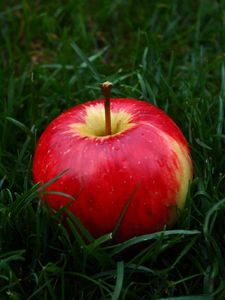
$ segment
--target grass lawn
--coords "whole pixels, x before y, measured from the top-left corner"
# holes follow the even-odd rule
[[[0,4],[0,294],[0,300],[70,300],[74,299],[93,300],[110,299],[114,300],[185,299],[201,300],[216,299],[225,299],[225,129],[224,120],[225,96],[225,2],[221,0],[142,0],[138,1],[114,0],[66,0],[33,0],[2,0]],[[76,104],[100,97],[99,83],[107,79],[114,83],[113,96],[130,97],[144,100],[161,108],[180,126],[190,145],[194,167],[194,177],[185,209],[175,227],[162,233],[154,233],[147,236],[147,241],[144,245],[142,236],[117,245],[107,244],[107,235],[87,245],[76,231],[72,222],[72,236],[60,225],[53,221],[47,209],[40,207],[37,194],[37,187],[32,184],[31,165],[36,142],[48,123],[62,111]]]

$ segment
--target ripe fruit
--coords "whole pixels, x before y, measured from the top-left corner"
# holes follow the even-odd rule
[[[124,214],[116,236],[117,241],[122,241],[134,236],[149,233],[160,230],[166,225],[172,224],[176,219],[178,210],[184,207],[189,183],[192,177],[192,164],[189,154],[189,148],[185,139],[179,128],[175,124],[164,112],[146,102],[126,98],[120,99],[114,98],[109,102],[111,84],[105,82],[102,87],[106,100],[101,99],[88,102],[74,107],[66,111],[53,120],[41,136],[35,152],[33,164],[33,172],[34,182],[46,183],[64,171],[67,170],[62,176],[46,188],[47,198],[42,197],[43,201],[48,201],[49,206],[57,210],[71,201],[68,209],[78,218],[94,237],[113,231],[122,213]],[[60,194],[50,193],[54,191],[64,193],[75,197],[74,201]]]

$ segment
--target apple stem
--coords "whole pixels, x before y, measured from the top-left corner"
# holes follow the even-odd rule
[[[113,85],[111,82],[107,81],[101,84],[101,86],[102,92],[104,96],[105,100],[104,104],[105,114],[105,131],[106,135],[110,135],[112,134],[111,129],[111,121],[110,104],[110,97],[111,93],[110,92]]]

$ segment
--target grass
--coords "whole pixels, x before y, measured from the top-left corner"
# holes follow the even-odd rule
[[[194,300],[225,299],[225,150],[225,132],[224,119],[225,97],[225,58],[224,54],[225,40],[225,5],[223,0],[198,0],[180,1],[176,0],[142,1],[109,0],[103,1],[45,1],[11,0],[0,3],[0,149],[0,300],[35,300],[110,299],[114,300],[161,299]],[[165,110],[181,128],[191,147],[195,174],[185,209],[178,223],[173,229],[134,238],[121,244],[111,245],[111,233],[86,244],[77,229],[77,220],[73,216],[69,224],[72,235],[50,215],[47,208],[40,207],[37,195],[38,187],[32,184],[31,167],[36,141],[48,123],[62,111],[76,104],[100,97],[99,83],[106,79],[115,83],[113,95],[143,99]]]

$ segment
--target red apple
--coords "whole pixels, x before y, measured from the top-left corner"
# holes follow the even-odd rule
[[[95,238],[107,233],[112,232],[127,204],[127,208],[120,224],[116,237],[119,242],[135,236],[161,230],[164,226],[173,224],[177,217],[177,211],[184,207],[186,197],[190,180],[192,179],[192,164],[188,145],[182,133],[176,124],[161,110],[143,101],[125,98],[113,98],[107,114],[107,106],[103,99],[95,100],[76,106],[64,112],[51,122],[40,138],[35,153],[33,163],[33,172],[34,182],[44,184],[51,180],[65,170],[68,170],[62,176],[46,188],[48,205],[57,210],[71,201],[68,208],[82,223]],[[65,193],[74,197],[74,201],[65,196],[54,193],[47,193],[51,191]],[[107,115],[110,128],[106,129],[105,120]]]

